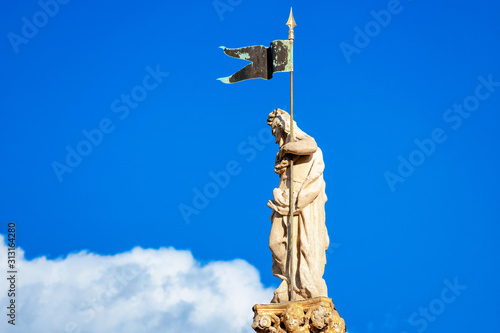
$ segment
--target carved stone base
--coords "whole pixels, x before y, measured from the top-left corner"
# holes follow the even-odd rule
[[[270,304],[258,304],[253,307],[254,315],[254,321],[251,327],[258,333],[346,333],[345,323],[335,308],[331,298],[323,297],[318,297],[305,300]]]

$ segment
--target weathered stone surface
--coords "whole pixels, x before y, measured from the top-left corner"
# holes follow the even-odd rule
[[[339,314],[330,298],[322,297],[317,297],[306,300],[267,304],[258,304],[253,307],[254,315],[254,321],[252,327],[257,333],[346,333],[346,328],[345,323]]]
[[[293,123],[293,141],[290,134],[291,124],[290,115],[281,109],[277,109],[269,114],[268,122],[279,146],[275,164],[275,171],[280,177],[279,186],[273,190],[273,200],[268,201],[268,205],[273,211],[271,216],[272,224],[269,241],[269,246],[272,252],[273,265],[272,270],[274,275],[283,280],[275,293],[271,303],[276,303],[320,297],[328,297],[326,284],[323,277],[326,260],[326,251],[329,245],[329,239],[325,221],[325,211],[324,207],[327,200],[323,175],[324,165],[322,152],[313,138],[302,131]],[[292,203],[293,207],[293,221],[290,217],[290,191],[291,183],[293,183]],[[293,160],[293,177],[291,177],[291,168]],[[290,224],[294,231],[290,232]]]

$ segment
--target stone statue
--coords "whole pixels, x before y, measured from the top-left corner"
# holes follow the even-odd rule
[[[293,278],[295,286],[293,300],[301,300],[316,297],[327,297],[327,287],[323,277],[326,260],[326,251],[329,245],[329,239],[325,223],[325,212],[324,207],[327,200],[323,175],[324,165],[322,152],[318,147],[314,139],[299,129],[294,122],[293,127],[293,143],[290,139],[290,115],[281,109],[277,109],[269,114],[268,122],[279,146],[279,151],[276,156],[275,171],[280,177],[279,187],[273,190],[274,199],[269,201],[268,205],[273,211],[271,216],[272,224],[270,235],[269,246],[272,252],[273,265],[272,270],[274,275],[282,279],[280,286],[276,289],[272,303],[280,303],[290,301],[288,290],[289,283],[288,270],[290,259],[288,255],[289,194],[290,187],[289,172],[291,162],[293,158],[293,186],[294,218],[297,229],[296,273]]]

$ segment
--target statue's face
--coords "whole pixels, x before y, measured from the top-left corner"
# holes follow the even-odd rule
[[[293,316],[288,317],[287,315],[285,322],[285,324],[286,328],[290,331],[294,331],[298,329],[299,327],[299,322],[300,318],[297,318]]]
[[[299,307],[295,305],[291,305],[285,310],[284,319],[285,325],[288,331],[292,332],[298,330],[301,325],[303,325],[304,315],[304,310]]]
[[[284,144],[286,136],[286,134],[282,127],[278,125],[277,125],[273,127],[272,132],[276,139],[275,141],[280,147]]]

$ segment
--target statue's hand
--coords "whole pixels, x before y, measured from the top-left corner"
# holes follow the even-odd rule
[[[288,207],[284,207],[280,206],[273,200],[269,200],[267,204],[268,207],[272,209],[276,212],[283,216],[287,216],[289,214],[289,210]]]
[[[288,194],[287,192],[282,190],[278,188],[275,188],[273,191],[274,201],[279,205],[283,207],[288,207],[289,203],[287,202],[289,201]]]
[[[279,162],[276,163],[275,168],[275,172],[280,175],[284,173],[287,169],[291,163],[290,160],[290,158],[286,157],[279,159]]]

